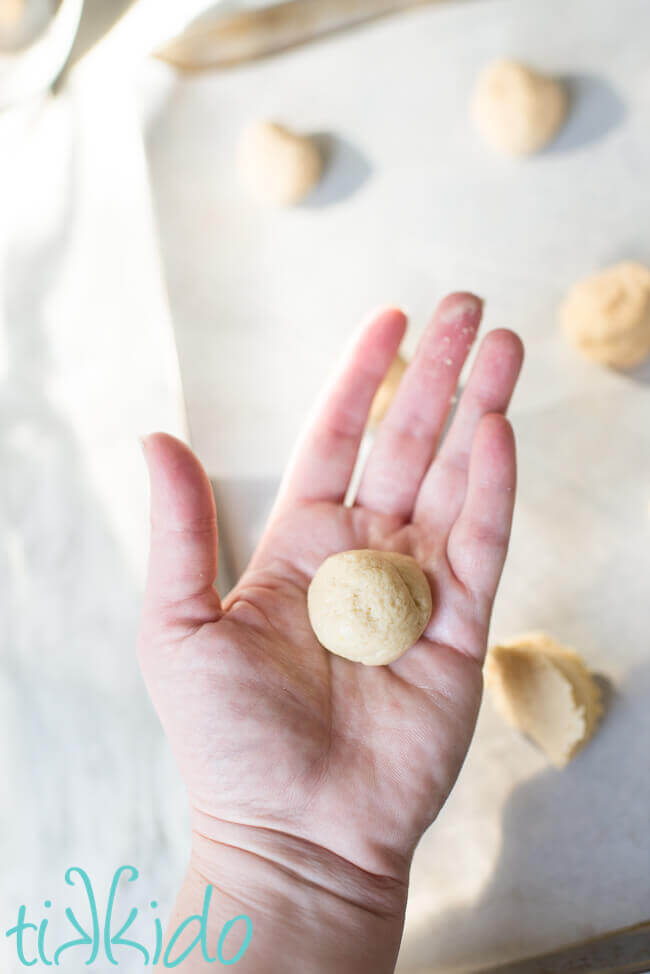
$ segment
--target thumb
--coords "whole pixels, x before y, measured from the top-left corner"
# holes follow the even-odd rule
[[[149,472],[151,488],[151,530],[148,575],[145,598],[145,617],[148,622],[198,624],[214,620],[221,612],[219,596],[213,586],[217,576],[218,537],[215,504],[210,482],[200,462],[186,445],[168,434],[156,433],[143,439],[143,449]]]

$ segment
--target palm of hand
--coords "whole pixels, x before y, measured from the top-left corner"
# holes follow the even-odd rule
[[[512,502],[513,462],[508,427],[500,417],[476,448],[490,453],[490,459],[472,456],[490,476],[476,488],[502,523],[487,529],[465,472],[453,452],[427,474],[430,455],[410,464],[415,487],[382,502],[384,477],[372,471],[382,465],[382,446],[394,460],[395,444],[379,437],[362,483],[359,504],[349,509],[340,502],[345,483],[338,484],[333,498],[310,497],[300,470],[314,467],[314,441],[307,446],[249,569],[222,605],[208,580],[180,599],[169,601],[151,631],[143,626],[143,664],[149,687],[178,759],[198,821],[232,822],[271,829],[308,840],[374,873],[389,873],[407,862],[423,830],[432,822],[454,783],[471,738],[481,696],[481,668],[493,593],[505,550]],[[306,591],[315,571],[329,554],[362,547],[411,553],[429,576],[434,605],[431,621],[418,645],[389,667],[365,667],[329,654],[319,644],[308,621]],[[215,536],[212,556],[196,541],[214,530],[210,516],[194,530],[193,548],[196,563],[186,567],[193,578],[214,575]],[[456,440],[467,435],[471,400],[457,418]],[[492,398],[508,401],[511,389],[502,379]],[[510,354],[510,387],[516,379],[518,355]],[[372,387],[359,397],[362,421]],[[156,448],[164,452],[173,443],[160,438]],[[196,464],[187,455],[179,466]],[[400,409],[408,417],[408,397]]]

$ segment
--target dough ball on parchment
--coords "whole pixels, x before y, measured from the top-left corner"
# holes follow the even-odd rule
[[[408,364],[399,353],[393,361],[374,398],[368,418],[368,427],[373,428],[379,425],[386,413],[396,393],[402,378],[407,368]]]
[[[549,635],[534,631],[493,647],[489,652],[486,663],[486,685],[491,692],[497,708],[507,721],[527,735],[544,751],[555,766],[564,767],[593,735],[601,714],[601,696],[599,688],[579,655],[555,642]]]
[[[0,5],[0,30],[16,28],[20,21],[27,13],[27,0],[1,0]]]
[[[432,610],[432,598],[428,581],[416,561],[408,555],[368,550],[346,551],[332,556],[322,564],[312,581],[308,591],[308,609],[311,625],[321,644],[332,653],[366,665],[385,665],[397,659],[417,642],[428,624]]]
[[[0,0],[0,52],[19,48],[29,43],[35,31],[33,30],[34,24],[29,22],[39,19],[29,15],[28,0]],[[42,24],[35,24],[42,27],[47,21],[48,10],[44,19],[41,15]]]
[[[292,205],[305,198],[320,180],[323,167],[321,154],[313,139],[293,132],[281,125],[271,121],[259,121],[252,124],[244,131],[240,141],[237,160],[240,178],[247,191],[260,202],[275,205]]]
[[[476,126],[487,143],[500,152],[512,156],[521,156],[534,153],[550,142],[561,126],[567,114],[568,102],[566,90],[562,84],[537,72],[515,60],[499,59],[486,66],[478,77],[473,100],[473,115]]]
[[[578,281],[570,290],[561,308],[560,315],[561,324],[568,339],[587,357],[602,364],[621,369],[637,365],[650,354],[650,269],[639,263],[627,260]]]

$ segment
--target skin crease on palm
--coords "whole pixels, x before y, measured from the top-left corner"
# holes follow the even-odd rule
[[[405,890],[411,857],[424,830],[433,822],[453,786],[469,746],[479,708],[489,619],[509,540],[516,479],[514,437],[504,416],[519,374],[523,354],[520,340],[510,331],[494,330],[483,340],[448,432],[441,438],[464,363],[481,321],[482,302],[468,292],[447,296],[436,310],[374,442],[353,507],[343,506],[372,399],[403,338],[407,319],[398,309],[379,312],[366,325],[300,443],[256,553],[234,590],[221,602],[214,587],[217,571],[217,529],[212,490],[198,461],[185,445],[162,433],[147,437],[144,447],[152,484],[152,528],[149,576],[139,642],[139,656],[146,683],[184,777],[191,805],[195,850],[208,872],[212,846],[248,844],[273,846],[273,837],[317,851]],[[367,548],[403,552],[415,557],[431,582],[434,612],[420,642],[388,667],[365,667],[330,654],[319,645],[308,621],[306,595],[311,579],[324,559],[337,551]]]

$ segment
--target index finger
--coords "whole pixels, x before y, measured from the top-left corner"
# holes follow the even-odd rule
[[[321,501],[342,503],[345,498],[374,396],[398,350],[406,329],[407,318],[399,309],[387,309],[377,313],[365,327],[343,366],[324,398],[315,418],[301,438],[280,494],[279,504]]]

